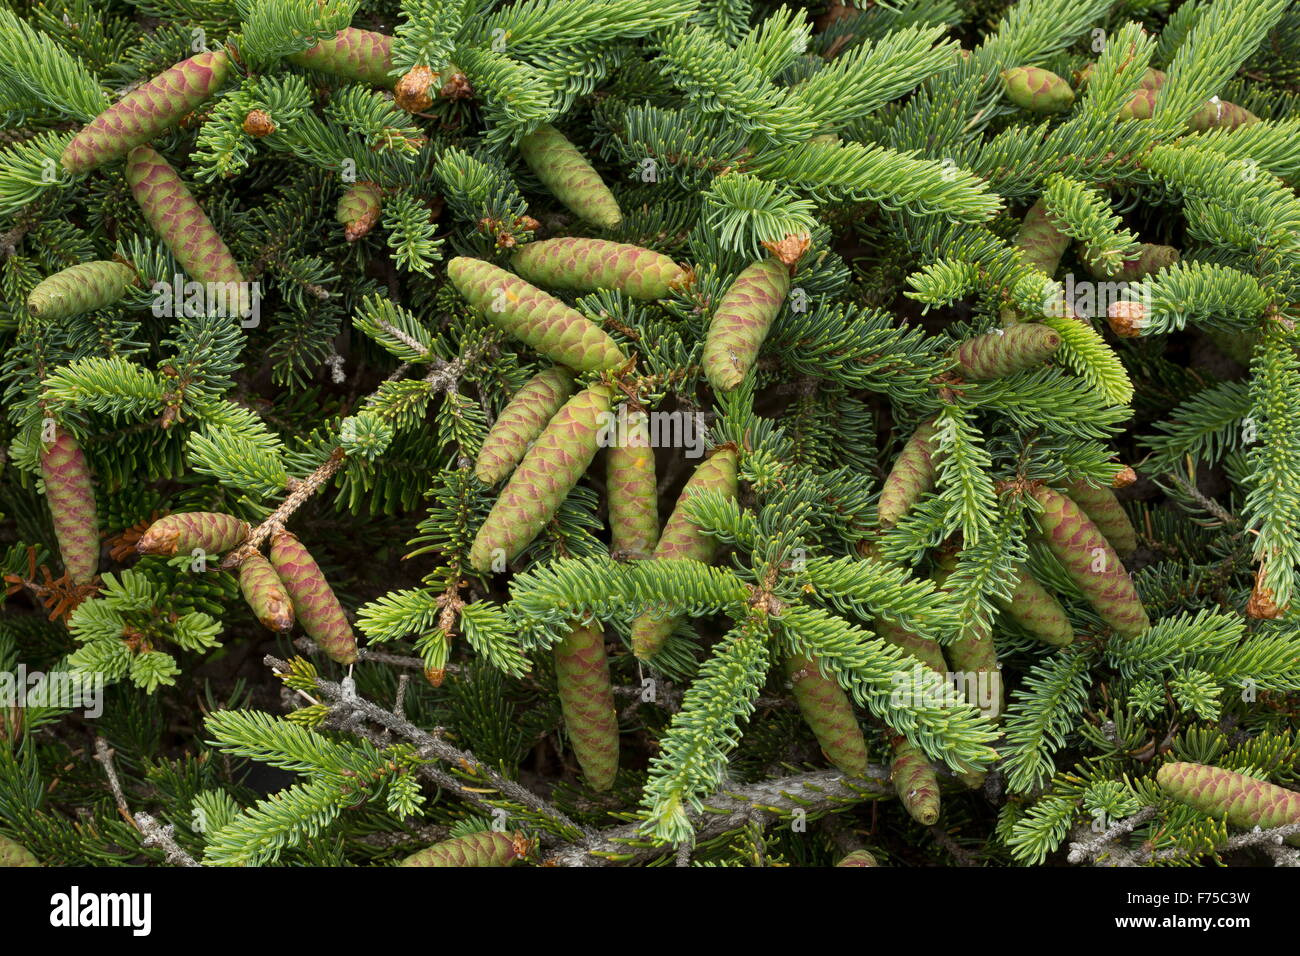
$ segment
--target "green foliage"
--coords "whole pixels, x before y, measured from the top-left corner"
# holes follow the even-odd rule
[[[95,723],[122,785],[114,796],[76,705],[50,699],[0,707],[0,836],[47,864],[392,865],[430,847],[493,847],[481,857],[530,864],[827,865],[865,852],[884,864],[1078,865],[1294,862],[1288,851],[1168,786],[1172,764],[1211,768],[1252,793],[1298,790],[1300,475],[1299,13],[1284,0],[1112,4],[1106,0],[946,0],[828,5],[719,0],[133,0],[129,3],[0,3],[0,680],[21,668],[78,675],[104,692]],[[70,140],[115,102],[177,175],[161,200],[139,151],[128,183],[111,129],[94,172],[74,178],[60,164]],[[253,551],[278,559],[265,588],[306,579],[281,529],[305,541],[317,566],[292,596],[303,632],[269,633],[241,597],[235,572]],[[226,515],[250,536],[222,556],[138,554],[139,535],[160,517],[200,511]],[[152,106],[121,97],[198,52],[230,56],[225,83]],[[617,544],[609,498],[634,457],[651,555]],[[58,508],[60,471],[45,460],[57,434],[76,438],[79,508]],[[242,276],[250,308],[233,314],[186,274]],[[176,842],[165,849],[121,817],[147,811]],[[1125,513],[1089,519],[1084,485]],[[817,667],[810,689],[790,684],[789,661]],[[631,436],[601,412],[646,413]],[[1141,276],[1131,260],[1155,248],[1162,267]],[[893,756],[918,794],[890,785]]]

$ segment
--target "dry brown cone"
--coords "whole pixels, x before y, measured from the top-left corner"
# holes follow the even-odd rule
[[[259,109],[249,111],[243,122],[242,129],[247,135],[259,138],[266,136],[276,131],[276,125],[268,113]]]
[[[412,113],[422,112],[432,105],[433,101],[432,91],[437,77],[428,66],[416,66],[403,76],[394,87],[395,102],[401,108]]]
[[[1124,466],[1115,475],[1112,482],[1112,487],[1117,489],[1127,487],[1137,481],[1137,475],[1134,469],[1129,466]]]

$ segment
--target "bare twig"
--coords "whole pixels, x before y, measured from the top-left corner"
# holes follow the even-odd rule
[[[114,762],[115,752],[103,738],[96,738],[94,759],[103,766],[119,813],[140,833],[142,846],[164,849],[166,862],[176,866],[195,867],[201,866],[174,841],[174,826],[161,824],[150,814],[143,812],[131,814]]]

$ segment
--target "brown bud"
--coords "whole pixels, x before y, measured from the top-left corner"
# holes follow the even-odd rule
[[[257,108],[249,112],[245,118],[242,127],[244,132],[250,136],[260,138],[275,132],[277,128],[270,115],[264,111]]]
[[[1109,325],[1116,335],[1123,337],[1138,337],[1141,333],[1141,328],[1145,321],[1147,313],[1146,307],[1140,302],[1122,300],[1111,304],[1108,311],[1108,317]]]
[[[1115,475],[1112,482],[1112,487],[1117,488],[1124,488],[1134,483],[1137,479],[1137,475],[1134,469],[1129,466],[1124,466]]]
[[[762,243],[779,261],[788,266],[794,265],[810,247],[811,237],[806,231],[796,235],[788,234],[781,240],[773,242],[766,241]]]
[[[436,688],[441,686],[445,679],[445,668],[425,668],[423,674],[430,685]]]
[[[535,232],[541,229],[542,225],[540,221],[531,216],[526,215],[516,220],[516,225],[526,230]]]
[[[412,113],[422,112],[432,105],[433,99],[431,91],[437,77],[428,66],[415,66],[397,82],[394,91],[396,104],[401,108]]]
[[[1284,610],[1275,603],[1273,590],[1266,587],[1262,584],[1262,566],[1256,575],[1255,583],[1246,606],[1246,614],[1250,617],[1257,619],[1277,619]]]
[[[473,96],[473,89],[465,75],[459,71],[451,73],[439,92],[440,98],[451,100],[465,99]]]

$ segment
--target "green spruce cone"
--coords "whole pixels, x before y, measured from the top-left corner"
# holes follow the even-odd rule
[[[530,242],[516,251],[511,260],[512,268],[525,279],[540,286],[577,292],[591,292],[600,289],[618,290],[636,299],[651,300],[662,298],[686,280],[688,273],[670,258],[639,246],[591,238],[564,237]]]
[[[34,855],[24,847],[0,834],[0,868],[37,867],[41,865]]]
[[[1136,531],[1118,499],[1110,488],[1093,486],[1083,481],[1075,481],[1065,486],[1063,490],[1086,515],[1120,556],[1127,556],[1137,549]]]
[[[1032,576],[1027,568],[1022,565],[1018,569],[1016,586],[1009,601],[995,595],[994,602],[1029,633],[1046,643],[1055,646],[1063,646],[1072,642],[1074,637],[1074,628],[1060,602]]]
[[[882,528],[891,529],[923,495],[934,487],[936,471],[933,458],[935,450],[934,440],[936,433],[933,422],[926,422],[919,425],[900,453],[884,482],[878,505],[878,519]]]
[[[607,492],[612,555],[619,558],[642,559],[652,556],[659,536],[659,527],[654,450],[651,446],[647,415],[644,411],[627,411],[625,404],[618,409],[618,422],[626,421],[626,428],[620,425],[616,441],[609,445],[607,452]]]
[[[687,516],[687,502],[701,492],[716,491],[729,498],[735,498],[738,492],[738,452],[733,444],[718,446],[714,453],[699,465],[681,492],[672,513],[665,524],[654,551],[653,560],[692,559],[710,563],[716,555],[717,547],[715,540],[701,531]],[[632,645],[635,656],[642,661],[649,661],[660,649],[677,624],[678,619],[648,611],[636,618],[632,626]]]
[[[1246,829],[1271,829],[1300,822],[1300,793],[1238,773],[1212,766],[1187,762],[1170,762],[1157,770],[1156,781],[1166,794],[1202,813],[1218,818],[1225,818],[1232,825]],[[1287,837],[1287,842],[1294,846],[1300,846],[1300,834]]]
[[[1071,237],[1054,224],[1040,198],[1028,209],[1022,221],[1015,243],[1025,263],[1052,277],[1071,242]]]
[[[339,31],[337,35],[301,52],[289,55],[285,59],[296,65],[373,86],[391,88],[396,81],[389,75],[392,69],[391,36],[349,27]]]
[[[1148,67],[1139,83],[1139,89],[1158,91],[1165,83],[1166,74],[1156,69]],[[1077,85],[1081,88],[1085,87],[1095,72],[1096,63],[1089,63],[1081,70],[1075,71],[1074,75]]]
[[[529,849],[528,841],[520,833],[489,831],[483,831],[441,842],[405,858],[399,865],[405,867],[502,867],[509,866],[526,855]]]
[[[553,195],[574,214],[591,223],[606,229],[616,228],[622,222],[622,215],[615,198],[599,175],[582,154],[565,136],[552,126],[543,125],[520,141],[519,148],[522,157],[531,170]]]
[[[876,635],[887,642],[900,648],[910,655],[941,676],[946,676],[948,669],[941,646],[936,640],[916,634],[895,623],[878,617],[873,620],[873,630]],[[870,542],[864,541],[858,544],[859,553],[864,556],[879,560],[878,548]]]
[[[1002,681],[1001,668],[991,630],[968,623],[961,628],[957,637],[944,646],[944,654],[950,666],[949,674],[955,687],[963,692],[968,703],[980,709],[983,714],[993,720],[999,720],[1005,711],[1005,692]],[[936,570],[932,577],[937,585],[942,586],[958,565],[958,553],[952,549],[939,552],[936,562]]]
[[[282,633],[291,630],[295,621],[291,599],[275,568],[260,552],[254,551],[241,562],[239,570],[239,586],[244,599],[261,624],[273,632]]]
[[[127,161],[126,178],[147,222],[160,237],[189,277],[199,283],[240,283],[236,307],[227,298],[227,313],[244,312],[248,305],[248,292],[242,287],[245,279],[225,243],[172,167],[152,147],[140,146],[131,151]]]
[[[1116,281],[1134,282],[1177,263],[1181,259],[1178,250],[1170,246],[1146,243],[1142,243],[1139,255],[1124,261],[1119,270],[1108,271],[1097,263],[1085,260],[1085,267],[1091,276],[1097,279]]]
[[[503,269],[482,260],[457,256],[448,263],[447,275],[459,292],[492,323],[552,360],[578,371],[598,371],[613,368],[628,360],[613,339],[594,323],[564,303]]]
[[[475,476],[486,485],[493,485],[505,478],[523,458],[529,446],[543,431],[550,420],[573,394],[575,384],[571,373],[558,367],[552,367],[533,377],[513,396],[491,427],[475,462]]]
[[[1031,323],[1022,323],[963,341],[955,350],[959,370],[965,379],[975,381],[999,378],[1024,369],[1042,365],[1055,354],[1061,343],[1059,334],[1047,326]]]
[[[925,826],[936,824],[940,814],[940,796],[937,776],[933,766],[923,753],[900,735],[893,738],[893,756],[891,768],[891,778],[897,795],[910,816],[917,822]]]
[[[108,260],[97,260],[68,267],[42,280],[27,296],[27,308],[32,315],[42,319],[57,320],[106,307],[119,301],[138,280],[135,270],[119,262]]]
[[[350,185],[341,196],[336,207],[336,220],[344,225],[344,234],[346,242],[353,242],[368,234],[379,220],[382,210],[382,189],[375,183],[368,181],[360,181]]]
[[[1115,551],[1097,527],[1074,501],[1046,486],[1038,485],[1031,492],[1043,510],[1039,517],[1043,540],[1102,619],[1122,637],[1136,636],[1148,628],[1150,622],[1128,574]]]
[[[291,601],[295,615],[305,631],[332,660],[344,665],[353,664],[358,657],[354,634],[341,605],[313,557],[292,533],[280,528],[272,536],[269,558]]]
[[[877,617],[874,622],[874,633],[883,640],[900,648],[940,675],[946,675],[949,669],[941,647],[937,641],[915,634],[896,624]]]
[[[511,476],[473,542],[469,559],[473,568],[484,573],[504,569],[504,563],[513,560],[536,538],[586,471],[597,451],[599,434],[604,418],[610,407],[611,393],[606,386],[593,386],[574,396],[556,413]]]
[[[876,867],[878,864],[873,855],[864,849],[851,852],[836,863],[835,867]]]
[[[199,54],[180,62],[129,93],[90,122],[70,141],[61,158],[63,167],[73,174],[85,173],[102,164],[122,158],[134,148],[150,141],[177,125],[184,116],[215,94],[225,81],[230,71],[230,61],[224,50]]]
[[[1121,108],[1116,117],[1121,120],[1133,119],[1138,120],[1148,120],[1152,117],[1157,97],[1157,91],[1149,88],[1139,88],[1133,95]]]
[[[1238,127],[1252,125],[1259,122],[1259,117],[1248,110],[1235,104],[1214,98],[1202,105],[1188,121],[1188,128],[1193,131],[1200,131],[1217,128],[1222,129],[1234,129]]]
[[[847,774],[858,775],[866,771],[868,763],[866,743],[848,696],[836,681],[822,673],[816,660],[802,654],[793,653],[785,660],[785,673],[792,686],[793,695],[806,722],[812,730],[823,752],[833,765]]]
[[[250,529],[247,522],[225,513],[196,512],[171,514],[155,521],[136,544],[138,553],[169,556],[179,553],[190,553],[197,548],[209,553],[224,553],[237,547],[247,538]]]
[[[755,363],[761,346],[782,306],[790,287],[789,268],[776,259],[768,258],[754,263],[743,270],[723,295],[712,316],[705,343],[702,362],[707,378],[716,391],[729,391],[739,386]]]
[[[553,649],[558,691],[565,724],[574,753],[592,790],[605,791],[612,787],[619,764],[619,733],[608,660],[605,651],[603,634],[599,628],[578,625]]]
[[[73,583],[83,585],[91,582],[98,568],[100,545],[96,504],[90,470],[81,446],[62,426],[55,426],[53,443],[41,446],[40,463],[46,498],[65,571]]]
[[[1039,113],[1052,113],[1067,109],[1073,104],[1075,96],[1069,84],[1061,77],[1043,68],[1030,66],[1014,68],[1002,71],[1001,76],[1006,94],[1013,103],[1022,108]]]

